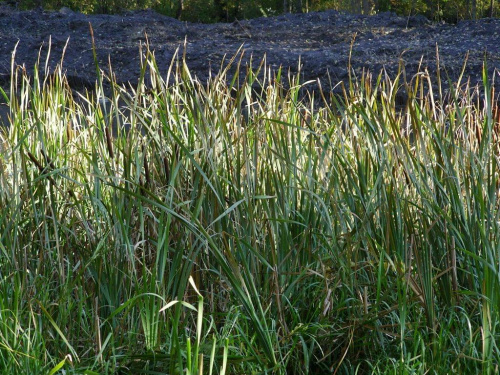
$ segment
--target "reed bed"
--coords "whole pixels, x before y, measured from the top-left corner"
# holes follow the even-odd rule
[[[341,97],[321,91],[303,95],[309,85],[283,71],[271,72],[264,62],[243,69],[235,56],[205,85],[192,76],[182,57],[175,57],[167,76],[160,76],[152,53],[145,47],[138,85],[123,87],[99,70],[95,91],[74,94],[60,68],[49,75],[41,75],[39,64],[31,77],[13,65],[11,92],[1,92],[10,105],[10,127],[2,130],[0,160],[0,364],[1,373],[160,374],[390,374],[499,373],[500,298],[499,121],[495,95],[485,73],[482,87],[470,88],[460,80],[446,97],[432,94],[431,78],[425,70],[406,81],[403,67],[398,77],[363,75],[350,81]],[[405,107],[396,106],[396,94],[403,89],[409,97]]]

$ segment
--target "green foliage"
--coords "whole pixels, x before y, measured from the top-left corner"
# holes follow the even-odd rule
[[[500,328],[499,292],[500,186],[498,109],[484,68],[483,99],[457,81],[447,98],[429,96],[430,78],[422,74],[403,82],[404,70],[396,77],[363,75],[349,84],[342,96],[298,97],[306,85],[278,71],[271,75],[263,63],[230,81],[227,65],[205,85],[192,78],[184,61],[174,60],[169,78],[159,76],[153,53],[146,51],[137,87],[121,87],[111,80],[106,98],[102,74],[94,91],[76,98],[60,69],[48,78],[23,75],[20,66],[13,72],[10,96],[11,125],[0,133],[0,349],[0,369],[5,373],[48,374],[63,370],[75,373],[257,373],[296,374],[319,373],[498,373]],[[409,98],[406,108],[396,107],[396,94],[403,87]],[[145,87],[147,70],[151,87]]]
[[[165,15],[193,22],[231,22],[237,19],[245,19],[263,16],[269,16],[291,11],[297,12],[333,9],[351,12],[367,12],[371,14],[388,11],[392,11],[405,16],[422,14],[433,20],[443,20],[454,22],[464,19],[487,17],[500,14],[498,1],[486,0],[442,0],[438,1],[430,0],[316,0],[302,1],[290,0],[286,1],[278,0],[238,0],[234,1],[224,0],[136,0],[132,1],[124,0],[21,0],[19,4],[21,9],[29,9],[41,5],[48,9],[58,9],[63,6],[86,13],[116,13],[124,10],[152,8]]]
[[[431,9],[427,1],[425,0],[390,0],[390,9],[400,14],[405,15],[425,14],[429,14]]]

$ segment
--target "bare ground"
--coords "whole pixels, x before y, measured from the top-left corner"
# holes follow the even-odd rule
[[[495,76],[494,70],[500,67],[500,19],[483,19],[476,22],[466,21],[456,24],[432,24],[424,17],[399,17],[392,13],[384,13],[369,17],[329,11],[304,14],[292,14],[224,24],[196,24],[183,22],[160,15],[151,10],[130,12],[114,15],[86,15],[64,8],[59,11],[38,10],[19,12],[6,5],[0,5],[0,85],[5,88],[9,86],[12,52],[16,47],[15,64],[24,65],[31,72],[40,51],[43,61],[51,44],[49,68],[52,72],[56,64],[61,59],[64,47],[69,39],[64,58],[64,68],[73,89],[93,88],[96,79],[89,25],[93,27],[100,68],[107,68],[109,56],[118,81],[136,83],[140,68],[139,45],[148,41],[155,54],[161,72],[166,73],[176,50],[186,48],[186,59],[192,74],[205,82],[211,72],[218,70],[224,57],[234,55],[242,45],[244,50],[243,65],[248,64],[252,58],[255,66],[265,55],[267,63],[273,70],[281,66],[296,74],[300,60],[302,81],[319,79],[324,90],[339,91],[339,82],[348,80],[349,57],[352,42],[351,65],[355,74],[360,75],[364,68],[377,74],[384,69],[394,78],[402,61],[409,79],[421,68],[427,68],[434,80],[437,74],[436,47],[439,47],[439,59],[442,78],[449,77],[453,83],[458,79],[466,56],[468,56],[465,78],[470,78],[472,86],[480,82],[483,62],[487,61],[490,77]],[[310,84],[310,89],[317,89],[317,84]]]

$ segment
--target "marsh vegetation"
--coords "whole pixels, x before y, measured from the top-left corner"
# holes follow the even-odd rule
[[[434,79],[425,70],[408,78],[402,69],[397,76],[364,74],[349,81],[341,95],[298,96],[308,85],[284,71],[272,72],[264,61],[239,69],[237,55],[204,85],[192,77],[183,58],[176,56],[167,75],[159,75],[153,52],[143,49],[141,76],[136,86],[122,87],[98,70],[97,86],[76,98],[60,69],[48,77],[40,76],[41,62],[30,77],[14,66],[9,92],[1,92],[9,104],[10,127],[0,132],[0,368],[3,373],[103,373],[235,374],[474,373],[493,374],[499,371],[500,242],[498,109],[485,66],[483,86],[474,88],[456,81],[447,97],[431,92]],[[396,94],[404,88],[409,98],[404,109],[396,106]],[[112,135],[108,125],[111,121],[131,127]],[[105,80],[111,89],[106,95],[110,105],[102,107]],[[226,78],[230,65],[236,68],[233,81]]]

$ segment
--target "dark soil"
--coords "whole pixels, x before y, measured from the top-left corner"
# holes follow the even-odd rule
[[[8,87],[11,68],[11,55],[18,42],[15,58],[16,65],[24,64],[29,71],[33,68],[40,51],[44,62],[51,41],[50,70],[61,58],[63,49],[69,39],[64,58],[64,67],[71,85],[76,90],[94,87],[96,76],[89,27],[92,23],[100,68],[107,68],[109,55],[118,83],[136,83],[140,68],[139,45],[146,42],[146,35],[155,54],[160,71],[166,73],[176,50],[182,51],[186,40],[186,59],[192,75],[205,82],[211,72],[217,71],[224,56],[231,57],[242,45],[244,50],[243,65],[248,64],[253,56],[254,66],[266,55],[268,65],[275,69],[281,66],[296,73],[300,58],[302,81],[320,79],[324,90],[339,91],[339,81],[347,82],[350,47],[354,36],[351,64],[357,76],[366,68],[377,74],[384,68],[392,78],[396,75],[401,60],[405,65],[407,78],[411,79],[420,67],[428,69],[432,77],[436,77],[436,46],[439,46],[439,59],[443,80],[448,74],[452,81],[457,81],[467,54],[468,62],[465,74],[474,85],[480,82],[483,63],[486,59],[491,78],[496,68],[500,68],[500,19],[483,19],[476,22],[466,21],[456,24],[432,24],[424,17],[400,17],[392,13],[384,13],[369,17],[329,11],[304,14],[290,14],[269,18],[262,18],[225,24],[196,24],[183,22],[160,15],[151,10],[130,12],[114,15],[84,15],[64,8],[59,11],[38,10],[19,12],[6,5],[0,5],[0,86]],[[312,90],[318,86],[311,84]]]

